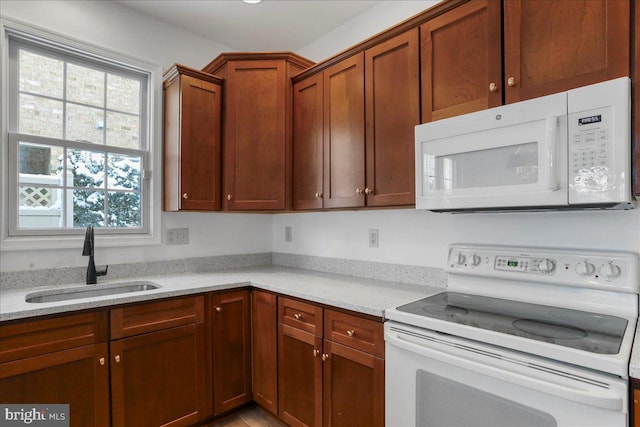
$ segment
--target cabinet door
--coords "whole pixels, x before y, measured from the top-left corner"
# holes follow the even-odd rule
[[[360,53],[346,59],[324,71],[324,207],[332,208],[364,206],[365,170],[364,149],[365,151],[364,94],[364,54]]]
[[[365,193],[367,206],[411,205],[415,203],[415,164],[414,157],[415,147],[414,126],[420,123],[420,98],[418,29],[416,28],[365,51],[366,117],[366,184]]]
[[[127,338],[111,342],[111,365],[112,413],[113,426],[184,426],[191,425],[202,419],[207,411],[207,399],[205,395],[204,362],[205,358],[204,335],[204,324],[199,323]]]
[[[212,295],[213,347],[213,380],[214,414],[217,415],[235,408],[251,400],[251,341],[250,306],[249,291],[244,290]]]
[[[0,401],[4,404],[69,404],[70,426],[74,427],[97,426],[109,426],[109,386],[108,347],[106,343],[80,347],[0,364]]]
[[[384,427],[384,360],[369,354],[325,340],[324,345],[325,360],[324,367],[324,425],[328,427]]]
[[[321,356],[322,338],[284,324],[278,324],[278,368],[279,380],[278,384],[279,396],[279,417],[288,424],[293,427],[313,426],[318,427],[322,426],[322,360]]]
[[[276,416],[278,411],[277,396],[277,312],[276,295],[266,292],[254,290],[252,294],[252,302],[251,306],[252,316],[252,360],[253,396],[255,401]]]
[[[422,122],[424,123],[501,105],[502,99],[501,6],[501,2],[493,0],[478,0],[465,3],[421,25],[421,71],[422,93]]]
[[[324,207],[322,200],[323,194],[323,76],[321,72],[294,85],[293,116],[293,209],[316,209]]]
[[[510,0],[504,2],[504,13],[505,77],[507,86],[505,90],[505,101],[509,103],[545,95],[618,77],[629,75],[630,21],[630,1],[592,0],[564,0],[545,2],[530,0]]]
[[[262,61],[230,61],[227,66],[224,153],[224,184],[227,209],[235,210],[284,209],[286,193],[286,134],[285,123],[286,101],[286,63],[282,61],[260,60]]]

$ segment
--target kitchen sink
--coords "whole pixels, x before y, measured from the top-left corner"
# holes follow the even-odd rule
[[[109,295],[114,295],[153,290],[161,287],[157,283],[149,281],[132,281],[99,286],[87,286],[83,288],[71,288],[52,291],[36,292],[27,294],[25,298],[26,302],[31,303],[43,303],[72,300],[76,299],[97,297]]]

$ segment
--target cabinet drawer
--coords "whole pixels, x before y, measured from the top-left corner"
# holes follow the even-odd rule
[[[383,323],[344,313],[326,309],[324,313],[324,320],[325,338],[331,341],[345,345],[380,357],[384,357],[384,342]]]
[[[103,342],[108,339],[107,318],[107,310],[101,311],[53,317],[51,318],[20,321],[19,322],[0,325],[0,363],[54,352],[67,349]]]
[[[204,296],[196,296],[192,297],[179,298],[139,304],[112,309],[110,318],[111,330],[111,338],[116,339],[195,323],[202,323],[204,319]]]
[[[322,328],[322,308],[313,304],[302,302],[296,300],[280,297],[278,300],[278,313],[279,323],[285,324],[321,337],[323,333]]]

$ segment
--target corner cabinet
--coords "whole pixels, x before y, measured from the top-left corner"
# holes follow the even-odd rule
[[[236,53],[222,54],[205,67],[204,71],[222,77],[225,82],[223,185],[223,205],[226,210],[280,210],[289,209],[291,205],[291,144],[292,88],[291,77],[314,63],[294,54],[284,52],[280,53]]]
[[[277,388],[278,382],[277,357],[277,295],[265,291],[253,290],[251,294],[251,303],[252,375],[253,397],[256,402],[273,414],[277,416],[278,412],[278,392]]]
[[[222,107],[222,80],[211,75],[176,64],[165,72],[164,91],[164,211],[197,210],[219,210],[221,206],[221,169]]]

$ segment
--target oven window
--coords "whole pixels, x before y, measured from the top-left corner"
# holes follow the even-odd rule
[[[434,427],[456,426],[491,427],[557,427],[557,421],[549,414],[460,383],[422,370],[417,370],[417,416],[416,425]]]
[[[451,191],[460,189],[514,185],[532,184],[538,182],[538,145],[536,141],[527,143],[439,156],[425,155],[423,167],[427,172],[425,187],[432,191]]]

